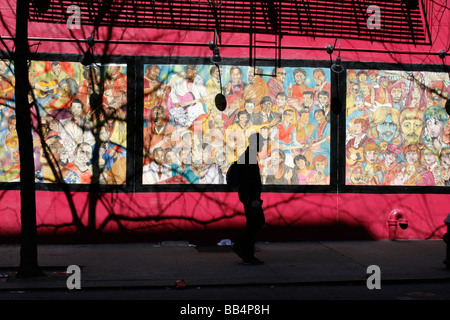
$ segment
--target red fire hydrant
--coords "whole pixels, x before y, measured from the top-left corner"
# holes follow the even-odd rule
[[[408,226],[408,219],[406,213],[406,211],[402,209],[393,209],[390,213],[388,218],[389,234],[389,240],[396,240],[396,236],[397,226],[398,224],[402,229],[406,229]]]
[[[444,219],[444,223],[446,224],[447,228],[447,233],[444,234],[443,239],[447,246],[446,247],[446,259],[444,260],[444,264],[445,264],[447,269],[450,269],[450,215],[449,213],[446,219]]]

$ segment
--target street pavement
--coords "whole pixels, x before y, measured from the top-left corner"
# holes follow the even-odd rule
[[[312,285],[319,284],[338,285],[343,284],[376,285],[376,275],[382,284],[391,283],[429,281],[444,283],[450,281],[450,271],[443,262],[446,254],[446,244],[441,240],[400,240],[394,241],[385,240],[381,241],[316,241],[294,242],[257,242],[255,255],[266,263],[262,265],[244,265],[229,245],[205,244],[195,245],[185,241],[169,241],[157,243],[93,244],[44,244],[38,246],[38,262],[46,276],[27,279],[16,278],[17,268],[20,262],[20,245],[0,245],[0,292],[24,290],[67,289],[68,282],[74,285],[78,279],[82,289],[119,288],[169,288],[221,286],[290,285]],[[79,267],[79,273],[73,273],[68,267],[73,265]]]

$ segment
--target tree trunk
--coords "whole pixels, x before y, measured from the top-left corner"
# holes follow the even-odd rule
[[[29,277],[43,275],[38,266],[36,214],[35,191],[35,180],[31,118],[30,109],[30,105],[28,101],[29,86],[28,75],[28,24],[29,4],[29,0],[17,0],[16,23],[16,37],[15,41],[16,47],[14,58],[15,62],[15,69],[16,85],[15,89],[16,105],[17,130],[20,152],[20,187],[21,209],[21,235],[22,237],[20,255],[20,265],[16,277]]]

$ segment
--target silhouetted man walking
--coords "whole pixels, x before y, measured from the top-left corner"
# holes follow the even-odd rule
[[[262,264],[263,262],[254,256],[254,246],[256,233],[261,229],[265,222],[264,212],[263,214],[261,195],[262,186],[259,167],[257,160],[257,153],[261,151],[262,145],[262,139],[258,132],[249,136],[249,145],[245,152],[238,159],[238,167],[240,183],[238,189],[239,198],[244,206],[246,218],[246,229],[243,236],[233,247],[234,251],[242,258],[244,264]]]

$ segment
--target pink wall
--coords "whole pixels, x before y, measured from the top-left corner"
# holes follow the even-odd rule
[[[125,30],[113,28],[107,31],[103,28],[99,33],[99,43],[95,45],[94,53],[99,55],[106,54],[122,55],[163,56],[190,56],[208,57],[212,54],[207,44],[214,38],[214,32],[205,32],[154,30],[147,30],[129,28]],[[443,64],[437,53],[441,50],[448,50],[450,39],[442,34],[448,33],[450,17],[447,10],[440,26],[432,26],[434,36],[432,45],[398,44],[378,41],[374,42],[340,39],[341,45],[341,57],[343,62],[349,61],[422,64]],[[282,49],[282,59],[310,60],[324,60],[329,61],[330,57],[325,49],[327,45],[333,45],[336,38],[321,38],[284,36],[282,40],[282,47],[292,49]],[[249,34],[223,33],[221,37],[220,50],[221,57],[240,58],[249,56]],[[87,46],[82,42],[55,42],[45,41],[40,44],[39,52],[82,53]],[[71,35],[66,28],[54,31],[59,39],[73,39],[86,40],[90,35],[93,29],[87,26],[85,30],[77,30]],[[53,36],[53,32],[46,31],[53,30],[57,27],[39,23],[30,23],[30,38],[40,39],[45,35]],[[276,52],[272,49],[257,49],[257,58],[274,58]],[[107,39],[110,30],[115,41],[107,48],[100,42]],[[275,37],[268,35],[258,35],[258,41],[273,41]],[[178,43],[183,39],[183,46],[173,46],[167,44]],[[332,57],[333,61],[337,56],[337,49]],[[448,63],[448,56],[444,61]]]
[[[447,217],[450,194],[355,194],[347,193],[333,194],[311,193],[264,193],[263,198],[266,217],[266,235],[276,239],[283,235],[270,234],[270,231],[300,229],[306,232],[318,226],[330,227],[331,234],[318,234],[313,237],[317,239],[346,238],[345,229],[359,228],[369,237],[377,240],[388,239],[388,216],[392,209],[402,209],[406,212],[409,223],[406,230],[397,227],[397,239],[441,239],[447,230],[443,221]],[[245,224],[242,207],[235,193],[177,193],[115,193],[101,194],[95,209],[95,228],[104,233],[113,233],[124,231],[132,233],[179,231],[199,231],[240,228]],[[37,191],[37,221],[39,234],[78,234],[89,225],[89,194],[84,192],[73,193],[68,197],[62,192]],[[2,191],[0,206],[0,235],[20,235],[19,191]],[[69,199],[75,204],[75,213],[70,210]],[[292,237],[304,238],[302,234],[291,234]],[[338,225],[344,228],[332,229]]]
[[[344,225],[350,227],[361,227],[374,239],[388,239],[387,217],[394,207],[408,210],[409,226],[406,230],[398,229],[398,239],[418,239],[441,238],[446,231],[443,221],[449,211],[450,194],[406,194],[300,193],[266,193],[263,198],[267,220],[266,230],[277,227],[303,227]],[[125,230],[132,232],[148,232],[186,230],[209,230],[242,227],[245,222],[242,214],[235,214],[242,211],[236,194],[224,193],[112,193],[100,195],[95,211],[95,227],[105,232],[115,232]],[[177,31],[114,28],[110,30],[101,27],[99,40],[94,49],[95,54],[110,54],[114,55],[208,57],[212,54],[207,45],[213,38],[213,32]],[[373,42],[341,39],[341,61],[383,63],[412,64],[441,65],[443,61],[436,55],[441,50],[450,48],[450,11],[439,6],[446,1],[437,1],[430,15],[430,27],[433,42],[429,45],[398,44],[379,41]],[[84,192],[74,192],[68,197],[62,192],[37,191],[37,217],[39,234],[53,234],[76,233],[89,225],[89,194]],[[41,45],[31,47],[41,53],[66,53],[81,54],[87,46],[83,41],[92,33],[92,26],[85,26],[80,30],[68,30],[64,22],[54,25],[33,22],[29,26],[30,44],[35,45],[42,39]],[[282,51],[282,59],[313,60],[331,60],[325,50],[326,46],[334,43],[335,38],[286,37],[282,41],[282,47],[293,47]],[[0,190],[0,236],[20,235],[20,193],[16,190]],[[249,34],[225,34],[221,35],[221,56],[233,58],[248,57]],[[11,50],[14,46],[11,38],[15,33],[15,0],[0,0],[3,19],[0,34]],[[273,57],[274,50],[258,50],[258,57]],[[113,40],[106,51],[101,41],[108,39],[108,32]],[[74,212],[70,211],[69,200],[74,204]],[[262,36],[260,40],[271,39],[271,36]],[[45,41],[48,37],[59,41]],[[450,58],[446,56],[444,63],[448,63]],[[343,237],[337,232],[334,237]],[[338,55],[336,50],[333,59]]]
[[[210,56],[211,52],[206,44],[215,37],[213,32],[199,32],[195,31],[133,28],[110,28],[102,27],[99,31],[98,43],[95,47],[95,53],[100,54],[158,56]],[[448,50],[450,45],[449,30],[450,13],[445,0],[429,1],[423,1],[428,8],[427,14],[432,43],[424,45],[389,43],[391,42],[378,40],[372,41],[352,40],[341,39],[341,56],[343,61],[355,61],[401,63],[434,64],[442,64],[442,60],[436,54],[441,50]],[[81,30],[75,29],[69,30],[66,25],[66,21],[62,20],[55,24],[33,22],[29,24],[29,35],[31,44],[36,44],[42,40],[38,48],[38,52],[82,53],[86,46],[85,40],[90,36],[93,30],[93,26],[83,25]],[[282,59],[330,60],[325,50],[326,46],[334,43],[335,38],[284,36],[281,44],[283,48],[290,47],[302,49],[284,49],[282,53]],[[222,33],[220,38],[221,52],[222,57],[248,57],[249,34]],[[15,0],[0,0],[0,6],[2,10],[2,20],[0,24],[0,34],[11,49],[14,43],[7,39],[15,36]],[[260,50],[256,54],[270,58],[274,56],[274,50]],[[258,40],[273,40],[273,36],[257,35]],[[108,39],[113,39],[106,50],[100,43]],[[383,25],[383,12],[381,12],[381,28],[390,26]],[[57,39],[57,41],[48,41],[42,39]],[[168,44],[183,44],[178,46]],[[448,63],[448,56],[444,62]],[[333,59],[337,56],[335,52]]]

